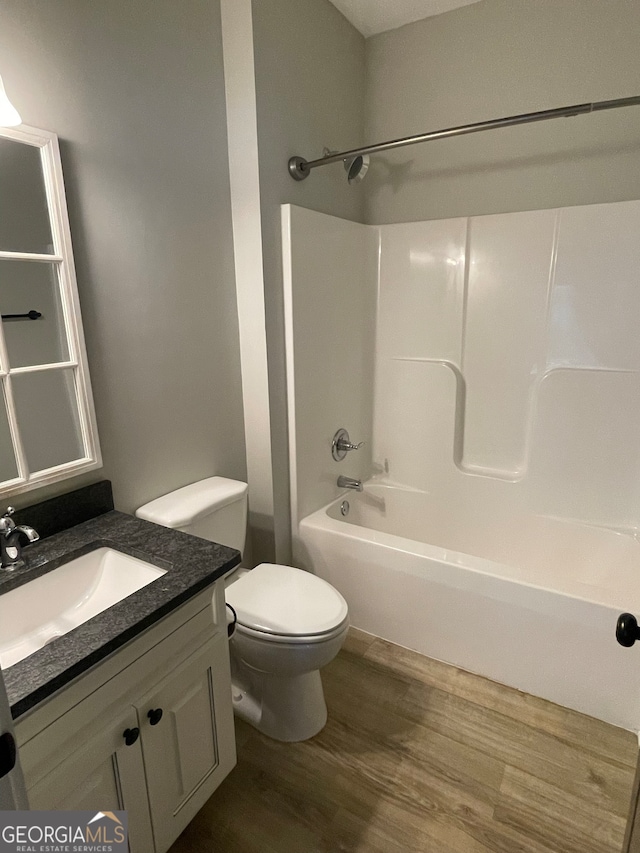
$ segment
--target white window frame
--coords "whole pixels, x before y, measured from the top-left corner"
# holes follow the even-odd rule
[[[0,325],[0,377],[18,472],[17,477],[0,482],[0,496],[25,491],[59,481],[102,466],[102,462],[82,324],[58,139],[55,133],[22,125],[17,128],[0,128],[0,138],[21,142],[40,149],[42,166],[52,237],[53,253],[46,254],[6,251],[0,250],[0,260],[46,263],[57,268],[60,297],[69,353],[68,361],[11,368],[1,322]],[[33,472],[29,470],[18,421],[12,386],[12,376],[54,370],[73,369],[79,422],[84,455],[76,460]]]

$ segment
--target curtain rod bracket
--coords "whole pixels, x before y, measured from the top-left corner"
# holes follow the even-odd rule
[[[295,156],[290,158],[288,165],[289,172],[292,178],[297,181],[305,180],[310,175],[310,171],[307,167],[307,161],[301,157]]]

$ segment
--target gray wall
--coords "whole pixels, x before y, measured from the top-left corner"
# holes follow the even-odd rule
[[[309,160],[322,155],[323,147],[342,149],[360,145],[364,128],[365,40],[328,0],[272,0],[268,3],[253,0],[253,16],[265,297],[270,388],[276,541],[279,546],[279,560],[288,559],[281,543],[289,541],[288,463],[282,293],[282,262],[280,204],[289,203],[358,221],[363,219],[363,185],[349,187],[341,165],[323,168],[301,183],[293,182],[286,169],[287,158],[297,153]]]
[[[24,495],[15,503],[28,503],[105,475],[113,480],[117,508],[127,511],[164,492],[214,473],[240,478],[246,476],[232,251],[219,3],[208,0],[115,0],[93,4],[82,0],[4,0],[0,6],[0,68],[6,86],[25,123],[55,131],[60,137],[81,301],[105,470]]]
[[[367,39],[367,142],[373,142],[502,116],[579,103],[640,94],[640,3],[633,0],[486,0]],[[640,107],[632,108],[433,142],[376,157],[367,180],[367,222],[387,223],[640,198]]]

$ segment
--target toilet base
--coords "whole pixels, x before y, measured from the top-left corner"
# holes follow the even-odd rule
[[[320,674],[318,670],[297,675],[284,676],[244,670],[243,676],[249,681],[246,686],[232,677],[232,693],[234,713],[267,736],[282,742],[297,742],[309,739],[321,731],[327,720],[327,711]]]

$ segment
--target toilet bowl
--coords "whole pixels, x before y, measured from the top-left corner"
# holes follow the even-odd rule
[[[327,722],[327,712],[319,670],[335,658],[343,643],[349,627],[347,602],[329,583],[297,568],[274,564],[261,564],[229,585],[226,591],[227,601],[236,613],[237,623],[230,643],[233,703],[236,714],[270,737],[289,742],[305,740],[317,734]]]
[[[250,570],[237,571],[226,579],[226,601],[234,609],[236,624],[230,643],[233,705],[235,713],[266,735],[281,741],[300,741],[315,736],[326,724],[327,712],[319,670],[337,655],[349,630],[348,607],[342,595],[323,579],[300,569],[279,564],[263,563]],[[245,542],[247,507],[247,485],[227,478],[212,477],[158,498],[137,510],[138,517],[235,548],[242,553]]]

